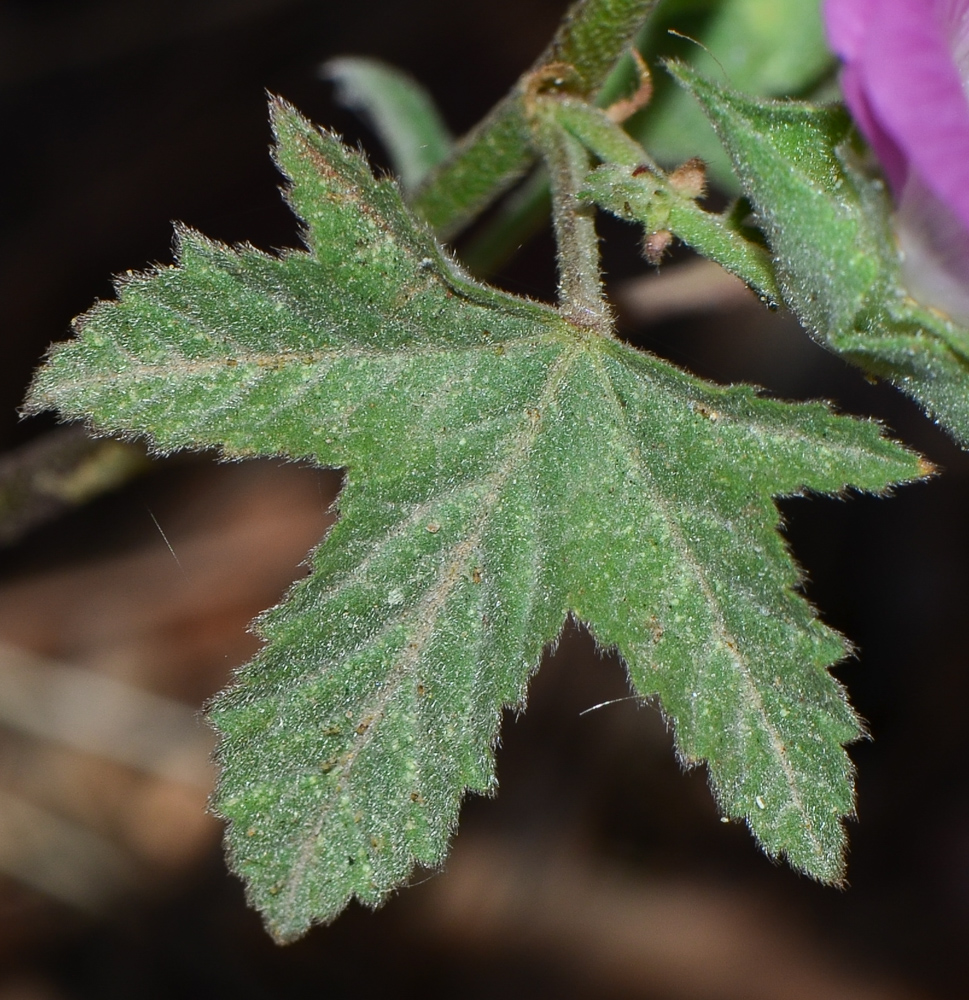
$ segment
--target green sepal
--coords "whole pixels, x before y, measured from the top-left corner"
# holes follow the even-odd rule
[[[698,101],[720,135],[772,248],[784,299],[810,333],[823,344],[871,374],[890,381],[918,402],[964,446],[969,446],[969,331],[912,301],[904,289],[891,223],[891,206],[882,182],[863,172],[852,122],[842,107],[758,100],[714,85],[683,64],[669,64],[670,72]]]

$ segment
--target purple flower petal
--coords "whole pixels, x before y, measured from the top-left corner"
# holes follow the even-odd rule
[[[824,15],[828,39],[832,48],[839,57],[849,64],[860,56],[868,29],[875,12],[878,0],[825,0]]]
[[[928,190],[916,174],[912,174],[900,200],[895,225],[900,251],[903,281],[909,294],[918,301],[941,310],[958,323],[969,327],[969,231],[944,203]]]
[[[882,164],[898,204],[895,223],[901,253],[903,277],[909,292],[918,300],[941,309],[963,324],[969,324],[969,0],[825,0],[824,13],[829,42],[843,61],[842,87],[847,105]]]
[[[953,5],[941,0],[877,0],[877,16],[873,16],[857,63],[872,113],[928,187],[959,216],[965,226],[969,229],[969,106],[943,20]]]
[[[969,0],[949,0],[947,13],[945,21],[949,29],[950,40],[957,70],[969,98]]]
[[[881,0],[825,0],[823,13],[829,43],[845,64],[841,80],[845,100],[862,133],[868,141],[882,165],[892,188],[900,195],[908,173],[908,157],[884,128],[870,104],[863,64],[863,59],[871,26],[880,14]]]
[[[870,105],[863,75],[858,65],[849,63],[844,68],[841,80],[843,94],[859,128],[873,149],[893,190],[900,194],[904,187],[909,168],[908,156],[882,126]]]

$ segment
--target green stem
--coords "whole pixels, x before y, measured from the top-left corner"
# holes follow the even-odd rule
[[[556,122],[553,111],[542,114],[543,107],[535,117],[535,136],[548,171],[551,186],[553,227],[556,241],[559,277],[558,300],[561,312],[578,325],[590,328],[601,335],[610,336],[613,324],[602,286],[598,239],[595,227],[595,206],[579,199],[576,193],[583,187],[591,165],[588,150]],[[542,104],[554,104],[556,99],[552,98]]]
[[[412,207],[429,222],[441,238],[448,239],[526,172],[536,158],[523,101],[528,79],[543,67],[556,63],[569,64],[575,71],[580,96],[593,99],[653,8],[658,0],[581,0],[570,8],[553,40],[531,70],[521,78],[508,96],[474,129],[458,143],[451,157],[428,175],[412,198]]]
[[[556,104],[556,118],[559,124],[585,146],[602,162],[631,167],[646,166],[659,176],[664,175],[642,146],[601,110],[591,106],[586,102],[563,95]]]
[[[656,228],[667,229],[698,252],[716,261],[750,285],[767,304],[774,305],[782,301],[770,254],[767,249],[748,240],[731,225],[728,217],[708,212],[701,208],[693,197],[679,192],[641,146],[601,110],[564,95],[554,103],[554,113],[558,125],[606,165],[579,186],[601,207],[621,217],[642,222],[648,231],[663,216]]]

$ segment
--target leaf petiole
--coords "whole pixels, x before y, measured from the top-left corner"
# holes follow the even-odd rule
[[[590,328],[600,335],[611,336],[613,323],[602,285],[598,238],[595,227],[595,206],[580,199],[579,194],[591,166],[590,154],[587,149],[559,124],[555,110],[558,100],[556,95],[551,94],[528,101],[535,145],[539,148],[549,176],[551,191],[553,228],[556,242],[559,279],[558,298],[560,311],[577,326]]]

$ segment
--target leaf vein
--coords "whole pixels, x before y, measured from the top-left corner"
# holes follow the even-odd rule
[[[812,822],[799,791],[797,778],[783,748],[783,741],[769,717],[745,657],[741,653],[739,644],[728,628],[722,606],[709,580],[701,562],[695,555],[658,483],[643,456],[626,412],[619,399],[615,385],[603,366],[600,358],[596,357],[595,362],[598,366],[603,384],[607,387],[609,400],[617,419],[630,443],[629,454],[634,457],[643,478],[651,487],[649,494],[661,512],[671,537],[678,548],[682,559],[691,570],[711,612],[715,628],[742,680],[748,700],[768,736],[775,760],[779,766],[795,807],[803,819],[809,838],[817,854],[822,854],[822,846],[814,831]],[[695,699],[691,699],[691,709],[695,711]]]
[[[376,735],[387,707],[415,666],[432,635],[438,618],[455,586],[462,579],[465,560],[480,544],[495,501],[503,485],[528,454],[540,432],[540,421],[529,419],[523,424],[523,433],[511,436],[513,446],[504,462],[484,482],[491,486],[482,496],[478,515],[470,526],[468,534],[451,548],[443,562],[437,583],[413,612],[412,619],[420,624],[393,667],[393,677],[384,683],[373,700],[364,704],[362,718],[373,719],[361,733],[357,733],[352,746],[345,754],[338,774],[334,774],[329,799],[306,836],[289,876],[284,905],[291,906],[323,829],[333,810],[337,793],[348,779],[355,761]],[[569,351],[565,349],[550,369],[538,406],[540,413],[556,393],[581,347],[581,342],[576,340]]]

